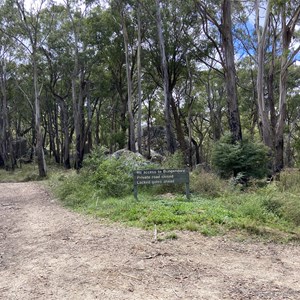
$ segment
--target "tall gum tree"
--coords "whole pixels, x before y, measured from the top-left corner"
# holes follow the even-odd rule
[[[275,170],[280,171],[284,166],[284,128],[286,117],[286,107],[287,87],[288,69],[293,63],[295,57],[298,53],[300,49],[300,46],[297,46],[293,49],[291,49],[291,43],[295,32],[296,26],[299,22],[300,16],[300,4],[293,7],[293,2],[284,2],[280,4],[281,24],[281,44],[282,52],[280,62],[279,97],[279,104],[278,121],[276,125],[275,138]],[[292,12],[288,17],[288,11],[292,11]]]
[[[46,2],[45,0],[35,3],[35,11],[32,7],[31,11],[27,11],[25,7],[25,0],[21,1],[13,1],[17,8],[17,17],[18,19],[17,23],[23,35],[23,38],[28,39],[23,41],[16,36],[15,36],[18,42],[22,41],[21,42],[22,46],[27,50],[30,56],[30,60],[32,65],[33,85],[34,92],[35,122],[36,144],[35,150],[36,152],[39,171],[39,177],[46,177],[47,171],[43,147],[44,143],[42,130],[41,125],[40,95],[42,90],[39,84],[38,63],[38,54],[39,50],[44,38],[47,33],[45,31],[43,37],[41,30],[40,17],[42,9]]]
[[[265,145],[269,147],[273,158],[272,171],[277,172],[283,169],[284,165],[284,129],[286,117],[286,106],[287,88],[288,68],[293,64],[295,57],[299,51],[300,47],[290,48],[296,28],[297,23],[299,23],[300,11],[300,5],[293,2],[285,3],[279,3],[275,2],[277,10],[280,12],[278,16],[281,22],[280,30],[279,34],[280,38],[280,49],[273,48],[278,46],[273,42],[272,49],[272,53],[273,57],[279,51],[281,54],[279,60],[280,64],[279,79],[279,95],[277,113],[275,117],[275,103],[271,101],[266,106],[265,91],[265,83],[264,79],[265,75],[266,50],[268,34],[270,34],[271,14],[272,12],[271,5],[274,4],[271,0],[267,1],[264,16],[265,19],[262,28],[260,25],[260,10],[261,0],[256,0],[255,5],[256,18],[257,52],[257,100],[263,140]],[[269,93],[272,92],[269,87]]]
[[[86,84],[84,80],[84,67],[82,62],[80,59],[81,49],[83,45],[80,35],[82,29],[82,21],[83,17],[81,7],[77,7],[77,1],[65,0],[65,3],[70,22],[71,24],[70,29],[72,36],[72,40],[73,68],[71,76],[71,90],[73,109],[73,116],[75,132],[75,169],[78,170],[82,167],[82,165],[84,154],[84,146],[85,142],[84,137],[84,96]]]
[[[211,23],[204,28],[204,32],[211,43],[215,46],[216,50],[220,57],[220,63],[224,71],[224,75],[227,95],[227,99],[228,121],[231,134],[234,142],[242,140],[242,134],[239,110],[237,88],[237,77],[235,65],[235,54],[233,42],[232,23],[232,13],[231,0],[223,0],[214,7],[214,9],[221,8],[221,18],[219,21],[217,15],[218,12],[210,9],[206,3],[202,1],[195,1],[201,17],[203,24]],[[216,40],[216,38],[212,36],[209,30],[209,25],[216,27],[220,35],[221,41]]]
[[[189,6],[177,0],[171,1],[159,1],[160,6],[156,1],[155,13],[156,11],[156,20],[149,28],[145,54],[149,58],[149,62],[145,67],[145,73],[150,75],[155,84],[163,89],[164,121],[165,125],[167,145],[172,144],[172,149],[168,148],[169,152],[177,150],[177,146],[183,154],[186,163],[188,163],[188,131],[184,126],[184,117],[182,113],[183,102],[175,91],[187,77],[187,63],[186,56],[193,52],[190,46],[190,39],[188,32],[193,30],[192,26],[195,22],[193,15]],[[171,137],[172,143],[169,140],[167,131],[171,132]],[[166,125],[170,126],[169,129]]]
[[[221,26],[222,44],[224,55],[224,59],[225,65],[224,65],[227,96],[228,115],[229,121],[230,130],[233,136],[233,141],[238,141],[242,140],[242,134],[238,102],[237,83],[237,76],[235,66],[234,53],[234,49],[232,33],[232,25],[231,14],[232,16],[231,0],[224,0],[222,4],[222,22]]]
[[[123,35],[125,55],[126,74],[127,84],[127,106],[129,125],[129,140],[128,147],[130,151],[136,152],[135,139],[135,126],[133,110],[132,106],[133,106],[132,80],[132,76],[130,68],[130,61],[132,58],[132,54],[130,55],[129,43],[129,39],[126,21],[126,10],[121,0],[118,4],[120,14],[122,31]]]
[[[165,49],[165,44],[162,26],[161,10],[160,5],[160,0],[156,0],[156,21],[158,36],[159,46],[161,59],[161,63],[163,76],[163,80],[164,102],[164,115],[166,131],[167,146],[169,153],[174,153],[176,149],[176,143],[174,134],[172,126],[171,109],[171,95],[169,86],[170,82],[169,77],[168,68]]]
[[[265,104],[264,90],[265,60],[266,45],[268,34],[268,29],[271,11],[271,3],[269,0],[266,7],[264,23],[262,29],[260,26],[260,1],[258,0],[255,3],[256,24],[257,48],[257,79],[256,83],[257,95],[257,100],[260,120],[261,122],[261,128],[263,140],[265,145],[272,149],[274,145],[273,140],[272,129],[270,121],[268,117],[268,110]]]
[[[7,90],[7,71],[6,50],[4,46],[0,46],[0,90],[1,94],[0,103],[0,157],[3,161],[4,166],[6,170],[13,170],[15,166],[14,155],[13,157],[12,140],[11,131],[9,119],[8,103]]]

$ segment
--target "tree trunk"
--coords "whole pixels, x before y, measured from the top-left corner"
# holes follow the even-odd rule
[[[96,116],[95,133],[95,142],[98,147],[100,144],[100,116],[101,106],[101,102],[100,100],[99,104],[96,109]]]
[[[46,177],[47,173],[46,168],[46,164],[44,155],[43,144],[43,137],[41,127],[40,101],[40,99],[38,81],[37,60],[36,55],[37,50],[34,45],[33,48],[32,58],[33,70],[34,91],[35,101],[35,119],[36,141],[36,152],[39,172],[39,176],[42,177]]]
[[[132,80],[130,70],[129,46],[129,41],[127,29],[125,21],[124,11],[121,12],[122,26],[123,33],[125,52],[126,71],[127,81],[127,107],[128,111],[129,127],[129,143],[128,143],[130,152],[131,151],[136,152],[135,141],[135,134],[134,117],[132,109]]]
[[[6,170],[13,170],[15,166],[12,143],[10,126],[9,121],[7,101],[6,82],[6,63],[4,58],[1,62],[1,76],[0,80],[2,97],[2,106],[0,102],[0,154],[3,160],[4,166]]]
[[[90,84],[91,83],[87,82],[87,94],[86,98],[87,114],[87,125],[85,137],[85,140],[87,140],[87,153],[90,153],[93,147],[92,134],[91,128],[93,112],[92,113],[91,101],[90,88]],[[96,102],[94,110],[95,109],[96,109]]]
[[[210,80],[210,76],[208,76],[207,81],[206,87],[207,95],[207,101],[209,110],[210,120],[210,125],[212,133],[213,139],[214,141],[218,141],[221,137],[222,128],[221,115],[220,117],[221,111],[222,110],[217,108],[217,112],[216,110],[212,93],[211,85]]]
[[[79,55],[78,48],[79,46],[78,35],[74,26],[74,40],[75,38],[74,47],[75,52],[74,57],[74,67],[71,80],[72,97],[73,109],[73,114],[75,133],[75,169],[78,171],[82,167],[83,155],[83,125],[84,127],[83,120],[83,78],[82,71],[79,70]]]
[[[298,22],[300,14],[300,4],[296,9],[289,22],[287,24],[286,15],[286,3],[284,3],[282,7],[281,16],[282,25],[281,36],[282,51],[281,60],[280,76],[279,89],[279,112],[276,129],[275,148],[275,156],[274,167],[275,171],[281,171],[284,166],[284,128],[286,117],[286,106],[287,86],[288,68],[290,65],[294,56],[298,53],[300,48],[297,48],[292,54],[290,60],[288,56],[290,44],[295,30],[296,25]]]
[[[175,126],[177,137],[178,142],[184,159],[184,163],[187,164],[188,164],[188,158],[189,156],[187,146],[185,139],[185,137],[181,122],[180,117],[178,113],[176,104],[174,99],[172,96],[171,101],[171,105],[173,113]]]
[[[56,154],[55,152],[55,160],[59,165],[61,162],[61,157],[60,155],[61,151],[60,147],[61,143],[60,144],[59,125],[58,107],[58,104],[56,103],[55,102],[54,120],[54,129],[53,129],[55,133],[55,137],[54,141]]]
[[[224,54],[225,62],[225,76],[227,96],[228,115],[229,121],[230,130],[232,134],[233,138],[233,142],[242,140],[242,133],[241,128],[239,111],[238,104],[237,90],[236,79],[236,74],[234,58],[234,50],[232,34],[231,6],[231,0],[224,0],[222,10],[223,17],[222,38],[222,42]]]
[[[70,157],[70,136],[68,120],[69,116],[68,117],[68,112],[67,105],[62,97],[56,96],[61,112],[61,124],[63,135],[63,144],[62,148],[63,152],[63,164],[65,169],[69,169],[71,168]]]
[[[137,71],[138,91],[138,111],[137,130],[137,134],[138,152],[142,154],[142,124],[141,126],[142,120],[142,97],[141,76],[141,20],[140,16],[141,12],[140,7],[140,3],[138,2],[137,16],[138,26],[138,40],[137,61]]]
[[[147,120],[147,158],[150,159],[151,157],[151,140],[150,142],[151,138],[150,131],[151,126],[150,122],[151,124],[151,99],[149,96],[148,107],[147,113],[148,111]]]
[[[80,156],[81,142],[81,120],[78,101],[77,99],[76,84],[77,75],[76,77],[73,73],[71,82],[72,86],[72,94],[73,110],[73,114],[75,133],[75,169],[78,170],[82,167],[81,162]]]
[[[126,147],[126,133],[127,129],[126,118],[126,113],[128,108],[127,103],[128,103],[126,98],[124,97],[122,93],[119,93],[120,97],[121,105],[120,119],[121,135],[118,140],[119,148],[120,149],[122,149]],[[117,117],[115,114],[115,121],[117,124]],[[118,131],[116,127],[116,134],[117,132]],[[116,104],[116,110],[117,108],[117,102]],[[115,147],[116,148],[116,144]],[[116,150],[118,149],[114,149]]]
[[[265,104],[264,93],[264,72],[266,40],[267,38],[267,31],[269,22],[270,14],[270,1],[268,1],[265,16],[265,20],[263,28],[261,33],[260,25],[259,21],[260,17],[259,11],[260,7],[260,0],[256,0],[255,4],[256,12],[256,23],[257,45],[258,43],[257,50],[257,98],[258,108],[261,125],[261,131],[264,143],[267,146],[272,150],[274,149],[274,140],[272,136],[272,133],[270,121],[268,118],[268,112]]]
[[[160,51],[163,79],[164,101],[164,114],[166,133],[167,147],[169,152],[172,154],[176,151],[176,143],[174,134],[172,126],[171,107],[170,108],[171,100],[171,95],[169,87],[169,78],[167,61],[165,51],[165,44],[162,29],[162,24],[160,8],[160,1],[156,0],[156,18],[158,34],[158,38]]]
[[[67,8],[69,17],[72,24],[72,30],[74,41],[73,47],[74,55],[74,65],[71,77],[71,87],[72,97],[73,113],[73,117],[75,133],[75,159],[74,166],[77,171],[82,167],[83,158],[84,154],[84,113],[83,109],[84,101],[84,91],[85,87],[83,66],[80,63],[80,55],[79,51],[81,42],[79,39],[79,32],[80,24],[75,21],[71,11],[70,4],[71,3],[67,2]]]
[[[287,80],[287,69],[282,68],[280,74],[280,86],[279,91],[280,89],[279,102],[279,115],[277,124],[276,128],[275,143],[275,154],[274,169],[277,173],[278,172],[282,170],[284,166],[284,128],[286,116],[286,102]]]

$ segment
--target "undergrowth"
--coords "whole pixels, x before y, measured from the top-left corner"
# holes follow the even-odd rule
[[[196,231],[208,236],[219,235],[234,232],[241,236],[284,242],[300,239],[300,191],[290,183],[278,182],[268,184],[253,184],[243,191],[226,181],[219,179],[212,174],[199,172],[191,175],[192,198],[188,202],[183,192],[162,191],[162,187],[139,188],[139,201],[134,200],[132,188],[132,180],[127,170],[127,177],[115,172],[106,176],[114,178],[113,183],[107,180],[109,186],[114,186],[114,189],[119,189],[116,195],[103,191],[106,181],[104,173],[100,179],[92,180],[94,174],[88,174],[84,171],[79,175],[74,172],[53,176],[51,182],[57,196],[63,204],[77,211],[92,215],[97,218],[104,218],[116,222],[121,222],[127,225],[148,229],[153,229],[155,225],[160,232],[171,232],[175,230],[181,230]],[[128,184],[124,189],[124,183]],[[282,176],[289,176],[287,173]],[[296,180],[293,185],[297,185]]]

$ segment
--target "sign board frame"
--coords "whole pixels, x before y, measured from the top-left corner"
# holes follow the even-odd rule
[[[134,196],[137,201],[138,197],[138,185],[146,185],[167,184],[175,184],[184,183],[186,190],[186,195],[187,199],[190,199],[189,176],[189,169],[149,169],[147,170],[136,170],[133,172],[134,192]]]

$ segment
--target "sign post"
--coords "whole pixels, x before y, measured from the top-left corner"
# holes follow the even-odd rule
[[[172,184],[185,183],[186,189],[186,195],[187,199],[190,199],[189,178],[189,169],[164,169],[154,170],[148,169],[150,170],[138,170],[134,171],[133,175],[134,181],[134,196],[137,201],[138,197],[138,185],[145,185],[166,184]]]

